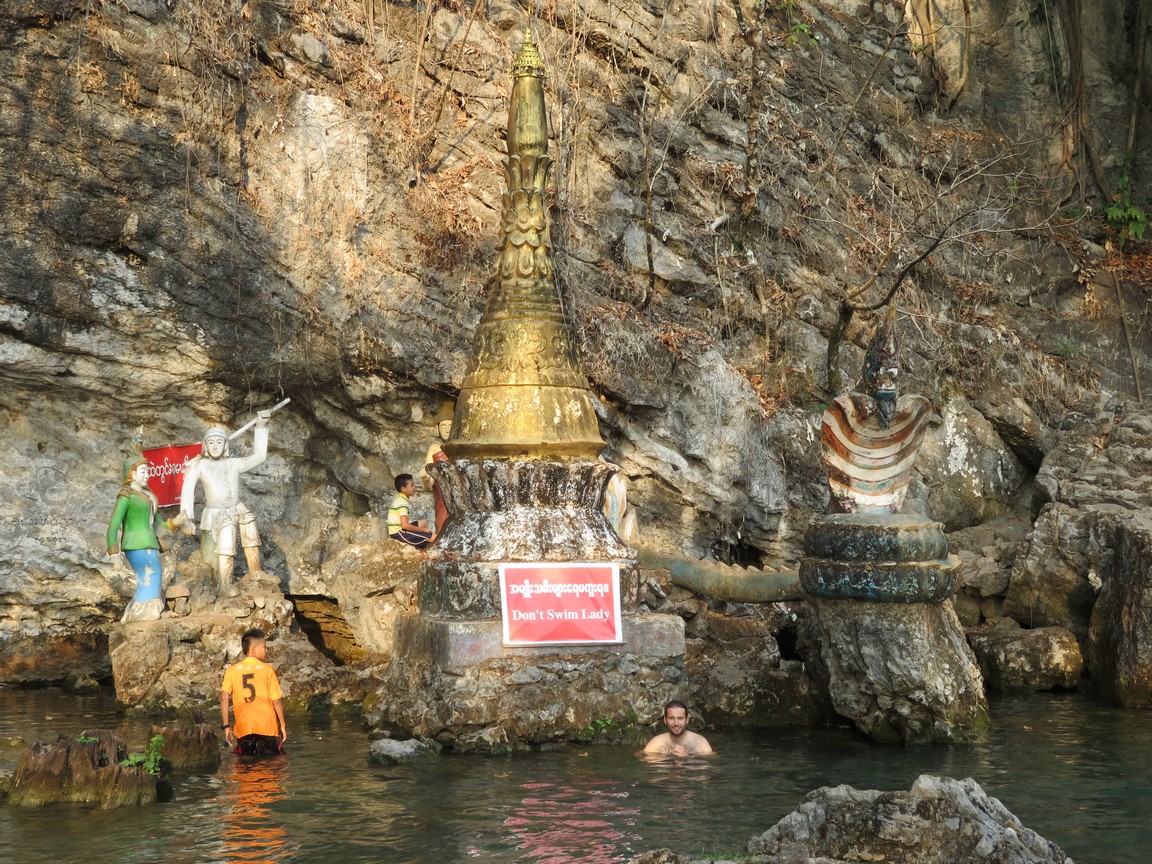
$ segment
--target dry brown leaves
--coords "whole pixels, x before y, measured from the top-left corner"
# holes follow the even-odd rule
[[[1122,250],[1113,250],[1097,264],[1097,269],[1115,273],[1118,277],[1152,287],[1152,241],[1144,241],[1129,246]]]

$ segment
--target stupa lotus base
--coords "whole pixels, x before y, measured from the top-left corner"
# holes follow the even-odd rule
[[[856,513],[828,515],[813,523],[804,537],[805,557],[799,567],[800,585],[809,595],[831,599],[853,599],[884,603],[938,603],[953,595],[956,591],[958,558],[949,554],[942,524],[916,514]]]
[[[370,713],[417,736],[432,738],[454,749],[505,752],[551,742],[589,740],[593,738],[642,741],[650,732],[647,723],[660,715],[665,701],[683,697],[686,688],[684,623],[677,615],[630,614],[623,617],[623,644],[505,647],[500,619],[447,620],[414,613],[396,620],[396,653],[387,678],[368,707]]]
[[[617,564],[620,572],[621,607],[627,612],[635,609],[639,592],[635,552],[616,536],[600,508],[606,486],[618,468],[606,462],[484,459],[443,462],[430,468],[452,516],[435,544],[430,549],[419,579],[419,602],[422,613],[444,619],[467,620],[499,617],[500,613],[498,566],[504,562],[592,562]]]

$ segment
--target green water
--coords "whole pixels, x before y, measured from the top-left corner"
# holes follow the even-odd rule
[[[1027,825],[1061,846],[1080,864],[1147,864],[1152,840],[1152,712],[1113,710],[1078,694],[1044,695],[993,701],[993,740],[987,745],[902,748],[869,744],[847,730],[708,732],[718,757],[689,764],[651,764],[618,747],[587,747],[509,757],[443,756],[424,765],[385,768],[368,764],[366,735],[356,720],[291,718],[288,758],[241,766],[229,753],[217,774],[176,778],[176,799],[169,804],[107,812],[71,805],[32,810],[0,806],[0,862],[31,862],[422,862],[622,862],[640,851],[667,846],[683,854],[741,854],[747,841],[793,810],[814,787],[846,783],[862,788],[907,789],[920,773],[974,778]],[[17,734],[30,742],[91,727],[116,728],[136,751],[144,749],[148,723],[115,717],[110,696],[70,697],[55,690],[25,691],[0,689],[0,740]],[[0,770],[14,768],[22,750],[0,747]]]

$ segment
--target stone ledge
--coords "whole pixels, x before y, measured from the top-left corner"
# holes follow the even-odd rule
[[[679,616],[663,614],[641,614],[623,617],[624,642],[620,644],[552,645],[533,647],[508,647],[503,645],[502,623],[498,618],[466,621],[438,619],[414,614],[399,616],[396,622],[396,654],[404,655],[418,654],[428,656],[439,670],[451,674],[463,674],[469,669],[494,659],[506,659],[530,661],[557,655],[615,655],[630,654],[653,658],[683,657],[685,651],[684,622]]]

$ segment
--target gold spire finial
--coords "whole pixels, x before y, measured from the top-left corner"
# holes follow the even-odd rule
[[[575,339],[561,303],[553,273],[547,193],[549,168],[547,121],[543,85],[545,68],[527,29],[514,62],[507,134],[508,156],[504,163],[507,189],[502,197],[503,215],[495,273],[489,279],[489,297],[477,331],[456,408],[452,432],[443,449],[452,458],[510,457],[595,459],[604,447],[586,379],[580,367]]]
[[[530,27],[526,26],[522,43],[513,61],[512,73],[514,77],[522,77],[527,76],[543,78],[546,70],[542,59],[532,38]]]

